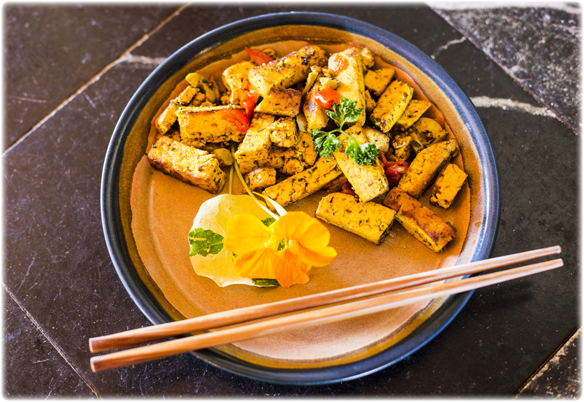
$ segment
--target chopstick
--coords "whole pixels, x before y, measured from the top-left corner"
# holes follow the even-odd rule
[[[459,280],[427,286],[418,286],[412,289],[403,290],[376,297],[272,319],[236,327],[150,345],[91,358],[91,367],[94,372],[145,362],[191,351],[273,334],[284,331],[296,330],[312,326],[325,324],[362,315],[374,313],[416,302],[463,292],[561,267],[564,262],[560,259],[549,261]],[[540,256],[554,254],[560,251],[559,247],[533,251],[533,255]],[[522,257],[508,256],[525,260],[525,253],[520,253]],[[510,265],[505,258],[503,264]],[[452,277],[461,275],[453,273]]]
[[[89,339],[89,348],[92,353],[130,346],[174,336],[211,328],[215,328],[271,316],[350,300],[429,283],[520,263],[535,259],[561,253],[561,247],[555,246],[475,262],[391,279],[368,284],[360,285],[292,299],[216,313],[190,319],[157,325]]]

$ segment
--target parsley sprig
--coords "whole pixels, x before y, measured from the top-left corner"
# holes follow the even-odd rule
[[[371,143],[360,144],[349,134],[342,129],[345,123],[351,123],[357,121],[362,112],[363,107],[357,109],[357,102],[346,98],[342,98],[339,105],[336,103],[332,105],[332,111],[326,110],[326,114],[337,123],[338,127],[330,132],[314,129],[312,131],[316,151],[322,157],[327,157],[340,148],[340,142],[335,133],[342,133],[350,139],[344,153],[351,158],[359,165],[370,165],[374,164],[379,152],[379,150],[375,144]]]

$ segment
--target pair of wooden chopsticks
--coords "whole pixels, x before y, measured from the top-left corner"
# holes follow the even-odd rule
[[[298,298],[211,314],[195,318],[127,331],[115,334],[89,339],[90,352],[99,352],[143,343],[202,330],[215,328],[304,309],[313,308],[384,293],[380,296],[304,312],[240,326],[177,339],[90,358],[91,367],[94,372],[141,363],[191,351],[302,328],[325,324],[362,315],[374,313],[424,300],[432,299],[483,287],[557,268],[563,266],[563,261],[558,259],[473,277],[426,286],[419,286],[448,279],[512,265],[560,253],[562,248],[555,246],[471,263],[322,293]]]

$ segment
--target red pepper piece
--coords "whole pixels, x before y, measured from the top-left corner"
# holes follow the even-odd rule
[[[225,120],[231,123],[236,125],[239,132],[242,133],[246,133],[249,128],[249,121],[246,115],[242,111],[235,109],[226,109],[218,112],[221,119]]]
[[[256,64],[261,65],[269,62],[273,59],[260,50],[256,49],[251,49],[247,47],[245,47],[245,49],[252,61],[254,61]]]
[[[240,102],[241,105],[246,111],[247,116],[248,120],[251,120],[253,116],[254,110],[255,105],[258,99],[258,95],[253,91],[247,91],[245,95],[241,101]]]
[[[328,87],[318,92],[315,96],[315,100],[317,104],[324,108],[328,110],[332,110],[332,104],[339,103],[342,97],[337,91],[332,88]]]
[[[355,196],[356,194],[353,189],[352,185],[349,183],[344,183],[342,187],[342,193],[343,193]]]

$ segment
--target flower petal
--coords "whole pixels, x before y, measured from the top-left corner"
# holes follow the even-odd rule
[[[278,260],[275,267],[275,275],[278,282],[282,287],[289,287],[295,284],[306,284],[309,280],[310,266],[302,262],[296,255],[286,248],[278,252],[279,259]]]
[[[320,267],[325,266],[331,263],[338,253],[331,247],[308,248],[303,246],[299,241],[291,240],[290,251],[295,254],[305,263],[312,266]]]
[[[240,255],[264,246],[269,240],[272,233],[270,229],[264,225],[260,219],[250,214],[239,214],[234,216],[227,222],[226,233],[223,243],[224,247],[235,254]]]
[[[267,279],[276,279],[275,271],[275,267],[278,261],[278,257],[275,250],[270,248],[263,247],[250,251],[238,256],[234,262],[234,268],[239,275],[252,279],[256,278]]]
[[[303,212],[298,211],[288,213],[277,221],[274,225],[274,233],[277,237],[292,240],[296,240],[301,243],[304,247],[315,248],[326,247],[330,239],[330,234],[327,228],[320,222],[316,219]]]

